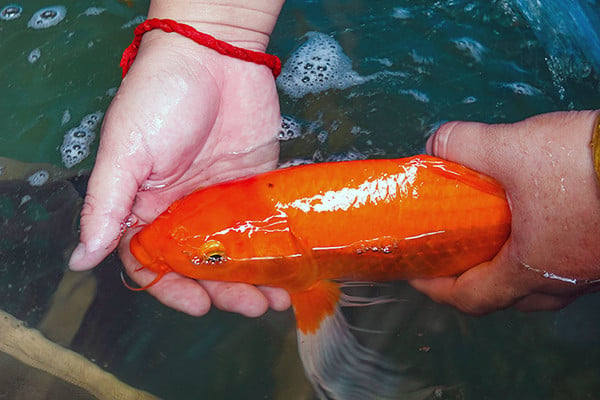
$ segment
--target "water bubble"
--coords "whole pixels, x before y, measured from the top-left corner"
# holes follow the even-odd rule
[[[96,7],[95,7],[91,6],[93,7],[89,7],[82,13],[86,16],[96,16],[101,14],[106,11],[106,8]]]
[[[60,150],[63,162],[68,168],[83,161],[90,153],[90,145],[95,138],[95,133],[85,126],[80,125],[80,126],[69,129],[65,134],[63,140]]]
[[[300,123],[290,116],[282,115],[281,120],[281,127],[279,131],[277,136],[279,140],[285,141],[293,139],[301,136],[301,127]]]
[[[63,113],[61,120],[61,124],[64,125],[71,121],[71,114],[69,109],[65,109],[65,110]]]
[[[398,7],[394,7],[392,11],[392,17],[394,18],[403,20],[408,19],[412,17],[412,14],[410,10],[406,8]]]
[[[328,132],[324,130],[321,130],[317,135],[317,140],[321,143],[325,143],[327,140],[328,136]]]
[[[96,111],[85,116],[82,119],[79,127],[84,128],[86,128],[90,130],[95,130],[102,119],[102,118],[104,114],[100,111]]]
[[[366,159],[367,155],[356,150],[352,150],[345,152],[331,155],[326,158],[325,161],[329,162],[350,161]]]
[[[41,56],[41,52],[39,48],[36,48],[30,52],[27,59],[28,59],[28,62],[32,64],[38,61]]]
[[[2,20],[7,21],[16,19],[20,17],[22,13],[23,9],[20,5],[15,4],[11,4],[4,7],[0,11],[0,20]]]
[[[35,172],[27,178],[27,180],[31,186],[41,186],[47,182],[50,176],[49,172],[45,170],[40,170]]]
[[[66,15],[66,8],[63,6],[52,6],[38,10],[31,18],[28,23],[28,27],[35,29],[44,29],[56,25],[64,19]]]
[[[542,94],[541,90],[527,83],[523,82],[510,82],[508,83],[500,83],[500,87],[507,89],[518,95],[527,96],[533,96]]]
[[[472,58],[477,62],[481,62],[484,54],[487,50],[482,44],[471,38],[467,37],[460,37],[462,38],[453,39],[452,42],[457,49],[465,53]]]
[[[69,168],[79,163],[85,159],[89,155],[90,151],[88,145],[83,145],[75,143],[67,143],[69,142],[61,144],[60,150],[63,162],[66,167]]]
[[[79,127],[72,128],[67,131],[64,136],[64,140],[65,142],[81,144],[88,144],[92,142],[95,138],[95,133],[89,129],[81,126],[77,126]]]
[[[112,87],[108,89],[107,89],[105,93],[106,95],[110,97],[114,97],[115,96],[118,89],[117,87]]]
[[[136,217],[132,214],[129,214],[126,218],[126,219],[121,222],[120,226],[120,230],[119,237],[123,236],[124,233],[130,228],[137,225],[138,221]]]

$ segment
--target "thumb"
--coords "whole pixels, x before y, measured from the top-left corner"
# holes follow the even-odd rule
[[[508,153],[503,149],[506,145],[502,138],[506,125],[492,125],[476,122],[453,121],[441,125],[438,129],[428,140],[426,146],[427,153],[432,155],[458,163],[488,175],[497,174],[499,169],[503,170],[507,164],[506,158]]]
[[[137,165],[133,165],[133,161],[129,157],[126,162],[114,160],[101,148],[88,184],[88,188],[81,214],[81,225],[80,241],[70,257],[69,266],[72,270],[78,271],[90,269],[98,264],[115,249],[119,241],[123,224],[130,213],[139,185],[146,177],[137,175],[146,173]]]

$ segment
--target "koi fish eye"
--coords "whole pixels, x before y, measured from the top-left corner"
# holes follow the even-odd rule
[[[201,255],[202,253],[203,262],[212,264],[224,262],[227,259],[225,249],[221,242],[214,240],[209,240],[201,245],[200,250]]]

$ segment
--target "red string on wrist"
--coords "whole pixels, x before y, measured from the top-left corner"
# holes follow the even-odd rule
[[[190,39],[199,44],[212,49],[223,55],[266,66],[270,68],[275,78],[281,73],[281,63],[278,57],[265,53],[249,50],[234,46],[226,42],[217,39],[207,34],[202,33],[196,30],[191,26],[168,19],[149,19],[137,26],[134,31],[134,38],[132,43],[124,50],[120,65],[123,71],[122,76],[124,78],[137,55],[143,34],[154,29],[160,29],[168,33],[173,32],[178,33]]]

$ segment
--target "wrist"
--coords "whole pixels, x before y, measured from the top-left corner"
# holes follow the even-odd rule
[[[181,0],[152,0],[148,13],[148,18],[172,19],[178,22],[190,25],[199,31],[231,44],[245,49],[263,52],[265,51],[284,0],[243,0],[224,2],[192,2]]]

